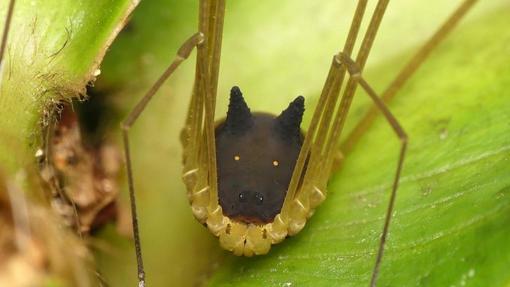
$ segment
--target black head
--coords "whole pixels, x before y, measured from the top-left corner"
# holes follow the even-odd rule
[[[226,120],[216,128],[216,144],[219,194],[219,201],[225,215],[236,220],[252,223],[269,223],[280,212],[303,140],[300,126],[304,110],[304,98],[299,96],[277,117],[268,114],[258,113],[251,113],[238,87],[233,87],[231,91],[229,108]]]

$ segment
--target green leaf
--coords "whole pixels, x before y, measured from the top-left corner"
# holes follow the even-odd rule
[[[381,286],[446,286],[450,285],[497,286],[509,284],[510,280],[505,268],[510,263],[509,230],[509,143],[508,135],[510,110],[508,102],[509,77],[506,58],[510,41],[506,21],[510,15],[510,8],[503,0],[478,4],[454,34],[444,42],[406,86],[390,106],[410,136],[410,143],[380,278]],[[274,247],[268,255],[254,258],[239,258],[220,250],[217,240],[195,221],[191,214],[180,178],[181,170],[179,132],[182,127],[192,85],[194,64],[192,60],[185,63],[150,104],[131,131],[135,181],[139,203],[142,242],[148,281],[157,286],[172,284],[184,286],[207,282],[212,286],[323,286],[368,285],[397,158],[399,142],[383,119],[379,119],[344,162],[342,170],[332,177],[329,196],[300,234]],[[252,110],[279,112],[299,93],[307,98],[307,122],[324,81],[331,58],[341,48],[354,8],[355,2],[283,1],[252,1],[229,2],[227,7],[217,112],[218,118],[225,114],[228,91],[233,84],[241,87]],[[162,0],[143,3],[135,14],[130,29],[119,38],[105,62],[99,89],[113,91],[121,107],[128,111],[163,70],[183,40],[196,31],[196,0],[169,4]],[[429,1],[424,3],[396,2],[390,4],[368,64],[366,79],[381,92],[416,49],[461,1]],[[113,286],[124,286],[137,280],[132,244],[118,238],[118,253],[100,255],[102,271]],[[359,119],[366,107],[366,97],[360,93],[351,112],[348,129]]]
[[[409,134],[410,142],[387,246],[380,274],[380,286],[502,286],[510,282],[508,267],[510,260],[509,230],[510,216],[510,137],[509,73],[507,64],[497,56],[509,54],[510,34],[505,25],[510,14],[508,10],[489,14],[464,27],[439,48],[392,103],[391,108]],[[274,249],[271,255],[254,259],[234,259],[220,268],[213,278],[211,286],[362,286],[368,284],[374,261],[398,154],[399,142],[383,119],[379,119],[343,164],[344,168],[331,179],[329,198],[318,210],[302,233]],[[399,61],[398,57],[376,68],[377,73],[384,73]],[[378,75],[373,72],[369,79]]]
[[[87,84],[94,79],[106,50],[122,27],[128,16],[139,0],[77,1],[35,1],[16,1],[1,78],[0,111],[0,162],[3,168],[11,172],[33,165],[35,150],[38,146],[41,125],[55,103],[60,100],[83,95]],[[8,1],[2,1],[0,8],[2,19],[6,13]],[[4,20],[0,25],[3,32]]]

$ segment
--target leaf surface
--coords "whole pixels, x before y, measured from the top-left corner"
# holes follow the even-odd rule
[[[478,4],[452,35],[437,50],[400,93],[390,107],[409,134],[410,142],[380,280],[381,286],[461,286],[502,286],[510,281],[505,268],[510,263],[509,230],[509,151],[510,109],[508,104],[510,80],[505,56],[509,54],[510,35],[505,23],[510,15],[510,7],[503,0]],[[344,162],[341,170],[331,178],[328,197],[300,234],[274,247],[270,254],[254,258],[238,258],[219,249],[217,241],[192,218],[180,177],[181,169],[179,133],[182,127],[192,85],[194,64],[192,60],[185,63],[150,104],[131,132],[135,178],[139,202],[142,241],[148,278],[154,285],[164,286],[171,282],[183,287],[206,281],[211,286],[368,286],[398,153],[399,142],[387,124],[380,118]],[[217,112],[218,119],[225,114],[229,89],[235,84],[241,87],[252,110],[279,112],[298,94],[303,94],[307,102],[305,126],[309,121],[333,54],[341,48],[355,4],[308,1],[240,1],[228,3],[224,39]],[[153,1],[143,3],[134,16],[131,28],[119,38],[105,62],[104,76],[98,87],[115,91],[120,106],[127,111],[139,99],[169,62],[182,41],[196,31],[196,4],[193,0],[174,3]],[[425,3],[395,2],[390,4],[367,67],[366,78],[378,91],[382,91],[411,55],[461,1],[429,1]],[[100,256],[107,274],[113,274],[121,269],[132,276],[108,276],[113,285],[124,285],[134,281],[136,275],[132,246],[119,238],[119,254]],[[367,97],[359,92],[348,121],[349,130],[366,109]]]

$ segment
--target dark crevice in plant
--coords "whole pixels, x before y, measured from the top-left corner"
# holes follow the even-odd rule
[[[116,107],[111,97],[109,97],[113,92],[107,89],[102,89],[89,85],[87,88],[87,99],[83,101],[73,100],[73,107],[76,111],[83,140],[87,145],[96,146],[108,140],[111,135],[108,131],[116,130],[121,113]]]

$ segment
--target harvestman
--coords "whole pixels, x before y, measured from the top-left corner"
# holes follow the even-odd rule
[[[195,81],[185,126],[182,134],[184,166],[183,176],[193,213],[220,241],[221,246],[237,255],[251,256],[269,252],[270,246],[300,232],[316,207],[325,199],[329,175],[322,170],[332,170],[341,134],[350,105],[359,84],[376,104],[349,137],[343,147],[349,150],[373,120],[377,108],[382,113],[401,141],[400,153],[371,280],[370,286],[376,285],[395,200],[399,180],[407,145],[407,135],[383,102],[390,100],[440,42],[445,37],[477,0],[465,0],[459,7],[408,63],[380,98],[363,77],[362,72],[389,0],[379,0],[373,14],[357,55],[352,55],[368,0],[359,0],[343,50],[334,55],[327,78],[306,135],[301,134],[299,126],[303,110],[303,98],[299,97],[278,117],[261,114],[252,114],[243,99],[240,89],[236,87],[232,89],[229,110],[226,121],[216,124],[214,119],[225,5],[225,0],[201,0],[199,11],[199,32],[190,37],[181,47],[172,63],[136,106],[121,125],[125,150],[138,272],[139,286],[145,286],[145,277],[139,232],[129,146],[128,132],[153,96],[181,63],[189,57],[193,49],[197,49]],[[231,180],[230,172],[239,177],[239,170],[235,170],[235,164],[243,162],[244,156],[220,139],[240,136],[244,142],[260,126],[268,139],[279,134],[290,134],[292,139],[286,144],[297,145],[299,152],[281,167],[278,158],[272,161],[273,168],[290,168],[291,177],[278,207],[270,214],[265,214],[256,206],[271,201],[271,194],[243,188],[244,183],[224,184]],[[241,171],[246,177],[246,170],[259,171],[260,162],[251,160],[255,167]],[[235,200],[223,198],[229,190]],[[236,211],[241,205],[249,210],[244,213]],[[260,140],[260,136],[255,136],[261,145],[273,145]],[[347,81],[340,99],[340,93],[347,73]],[[280,132],[272,132],[274,127],[286,126],[291,128],[274,128]],[[281,137],[277,144],[281,144]]]
[[[365,10],[367,1],[359,1],[344,48],[341,52],[334,56],[327,79],[306,136],[300,142],[300,150],[284,200],[278,214],[263,224],[255,224],[249,220],[236,220],[223,215],[218,196],[218,191],[214,115],[224,12],[224,0],[200,1],[199,31],[184,43],[177,53],[177,57],[130,114],[122,126],[128,175],[139,278],[139,285],[144,286],[145,280],[137,220],[135,199],[128,141],[128,132],[149,101],[163,83],[197,46],[197,62],[195,84],[183,136],[185,165],[183,175],[194,214],[198,220],[206,224],[213,234],[220,237],[221,246],[239,255],[266,254],[272,244],[280,242],[288,235],[294,235],[302,229],[315,208],[325,199],[328,176],[319,172],[321,167],[333,166],[333,158],[348,110],[358,84],[364,89],[389,122],[401,141],[401,151],[371,281],[373,287],[376,283],[392,212],[407,142],[407,135],[361,74],[389,0],[379,0],[355,61],[351,56]],[[445,37],[477,0],[466,0],[418,52],[405,67],[382,95],[384,101],[390,101],[399,89],[416,70],[438,44]],[[372,108],[349,136],[342,148],[344,152],[349,150],[375,118],[375,108]],[[0,66],[2,64],[15,1],[10,0],[4,26],[0,50]],[[337,104],[344,77],[348,71],[349,77],[341,101]],[[233,95],[241,93],[233,88]],[[236,155],[233,160],[239,161],[240,157]],[[273,161],[273,166],[278,166],[278,161]]]

